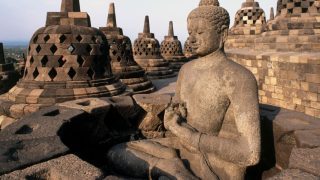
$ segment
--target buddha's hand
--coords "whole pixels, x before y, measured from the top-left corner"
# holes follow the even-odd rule
[[[182,114],[181,114],[179,109],[180,105],[178,104],[173,104],[175,103],[171,104],[170,104],[168,108],[165,110],[164,119],[164,126],[166,129],[171,131],[174,127],[180,126],[180,124],[183,118]]]

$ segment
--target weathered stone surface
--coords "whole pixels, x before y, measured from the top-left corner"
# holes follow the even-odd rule
[[[145,111],[145,113],[139,124],[139,128],[145,136],[150,138],[154,138],[154,135],[159,135],[162,137],[165,135],[160,133],[164,131],[163,121],[165,108],[166,109],[168,107],[171,102],[171,96],[169,95],[151,95],[141,94],[139,95],[134,95],[133,97],[138,105]],[[155,132],[160,132],[155,134],[154,134]]]
[[[289,163],[289,159],[291,151],[294,147],[300,147],[297,142],[296,137],[295,131],[304,130],[317,130],[320,126],[320,122],[312,117],[304,115],[304,114],[292,111],[284,111],[285,112],[280,112],[275,118],[273,122],[273,131],[275,144],[275,148],[277,165],[282,168],[287,168]],[[301,141],[302,137],[301,136],[299,145],[308,144],[308,142]],[[313,136],[309,137],[312,138]]]
[[[107,114],[110,108],[111,108],[111,104],[106,101],[102,100],[98,98],[84,98],[86,99],[82,99],[71,101],[66,102],[58,104],[58,106],[74,109],[77,109],[82,110],[90,114],[95,115]]]
[[[7,127],[9,125],[15,122],[16,120],[16,119],[1,115],[0,118],[0,131]]]
[[[75,109],[53,107],[43,109],[38,112],[20,120],[4,129],[0,134],[0,143],[2,148],[0,150],[0,174],[6,173],[19,168],[49,159],[56,156],[66,153],[69,149],[62,141],[60,137],[63,130],[61,129],[64,123],[69,122],[83,115],[85,112]]]
[[[306,172],[300,171],[302,170],[294,169],[288,169],[281,172],[277,175],[267,179],[268,180],[303,180],[319,180],[319,177],[317,177],[313,175]]]
[[[53,180],[64,179],[72,180],[85,179],[98,179],[104,177],[104,173],[98,168],[82,160],[78,157],[74,155],[70,154],[71,155],[67,155],[54,159],[50,160],[46,162],[34,165],[22,170],[19,170],[0,176],[1,180],[27,179],[45,179],[49,180],[49,179]]]
[[[297,142],[297,146],[300,148],[313,148],[320,147],[320,129],[316,129],[312,130],[299,130],[294,132],[294,135]]]
[[[295,169],[299,169],[306,172],[310,173],[319,177],[320,177],[320,148],[309,149],[303,148],[294,148],[292,151],[289,162],[289,168]]]

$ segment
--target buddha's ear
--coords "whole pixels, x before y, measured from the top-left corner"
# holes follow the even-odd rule
[[[221,28],[221,35],[223,42],[226,42],[228,35],[229,28],[227,26],[223,25]]]

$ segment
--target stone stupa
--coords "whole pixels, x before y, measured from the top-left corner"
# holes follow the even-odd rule
[[[61,12],[49,12],[47,16],[46,26],[38,29],[30,40],[25,71],[23,77],[9,93],[9,99],[15,103],[38,104],[46,104],[48,105],[81,98],[93,97],[114,96],[123,94],[126,90],[126,86],[114,77],[112,73],[107,50],[108,45],[105,35],[97,29],[91,27],[90,18],[88,14],[80,11],[79,0],[62,0]]]
[[[258,50],[290,51],[304,51],[319,52],[320,48],[320,44],[319,40],[320,36],[319,30],[320,28],[319,24],[320,12],[320,1],[310,0],[302,0],[288,1],[278,0],[277,5],[276,15],[273,19],[272,15],[268,22],[266,32],[262,34],[260,38],[256,39],[255,44],[256,45],[255,49]]]
[[[0,43],[0,94],[6,93],[7,91],[15,85],[19,78],[19,75],[17,71],[15,71],[15,67],[14,67],[13,63],[6,63],[4,55],[3,43]]]
[[[189,37],[188,37],[184,44],[184,47],[183,52],[185,57],[189,59],[187,60],[191,60],[196,58],[196,57],[193,52],[192,48],[190,44]]]
[[[168,78],[176,76],[176,73],[169,67],[169,63],[165,61],[161,55],[159,42],[155,37],[153,33],[150,33],[149,17],[147,16],[145,17],[144,28],[143,33],[139,33],[138,37],[134,42],[133,51],[134,57],[136,61],[141,67],[145,69],[147,76],[151,79],[161,79]]]
[[[255,39],[257,35],[259,35],[263,32],[265,31],[266,25],[266,18],[264,10],[260,8],[259,3],[254,1],[255,0],[246,0],[246,2],[242,3],[242,6],[240,10],[238,10],[235,16],[234,26],[230,29],[227,44],[226,42],[226,47],[229,48],[242,48],[252,46]]]
[[[181,43],[178,39],[178,37],[174,35],[173,22],[171,21],[170,20],[169,25],[168,35],[164,37],[164,40],[162,41],[160,51],[161,49],[161,54],[165,60],[169,62],[170,64],[171,69],[172,69],[175,71],[179,71],[182,66],[182,65],[186,63],[188,59],[184,56]]]
[[[136,93],[149,93],[155,90],[155,89],[152,83],[147,77],[144,70],[134,61],[131,41],[128,37],[123,35],[123,32],[121,28],[117,27],[115,10],[114,3],[109,4],[109,10],[107,22],[107,27],[100,27],[100,29],[106,36],[108,41],[109,47],[109,53],[111,60],[111,65],[113,73],[120,78],[120,80]]]

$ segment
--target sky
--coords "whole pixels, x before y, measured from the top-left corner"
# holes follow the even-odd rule
[[[175,33],[183,43],[188,36],[187,31],[187,17],[189,12],[198,6],[199,0],[113,0],[80,0],[81,8],[81,12],[86,12],[90,15],[93,28],[94,27],[102,27],[106,25],[106,22],[109,3],[114,2],[117,16],[117,25],[123,29],[125,35],[129,36],[132,41],[136,38],[139,32],[142,32],[143,28],[144,16],[149,15],[150,20],[151,32],[155,33],[156,38],[160,41],[162,41],[164,36],[167,34],[169,21],[173,21]],[[0,29],[0,42],[20,41],[29,41],[35,31],[39,28],[45,26],[46,16],[46,12],[59,12],[61,0],[0,0],[0,20],[1,24]],[[232,27],[236,11],[240,9],[241,5],[245,0],[220,0],[220,5],[229,11],[231,22]],[[260,5],[265,11],[267,19],[269,18],[270,7],[276,7],[276,0],[259,0]]]

